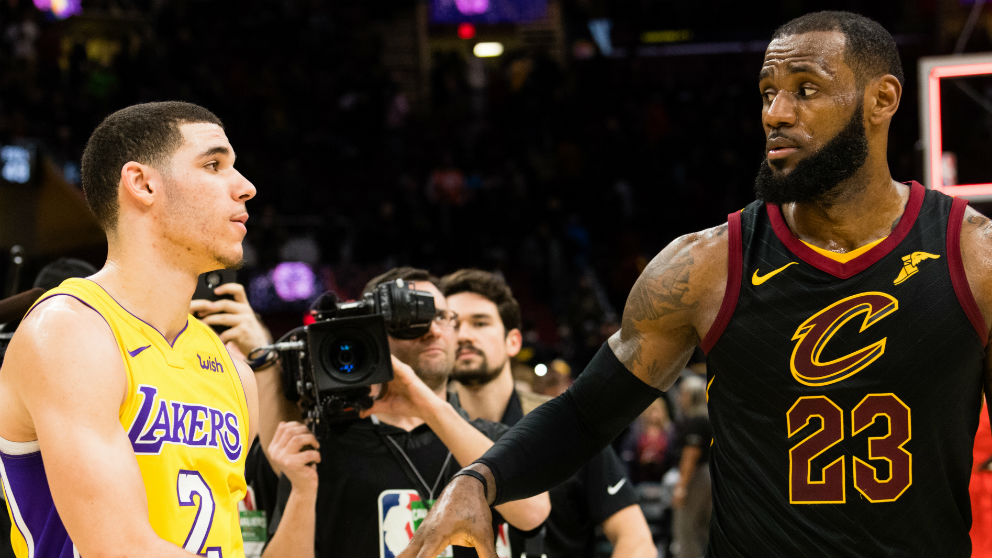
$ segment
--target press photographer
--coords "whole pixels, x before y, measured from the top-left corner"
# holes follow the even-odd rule
[[[286,400],[279,382],[259,381],[263,425],[260,429],[274,468],[281,469],[283,463],[301,463],[294,454],[310,451],[305,439],[320,444],[315,505],[306,510],[316,518],[302,517],[297,513],[306,508],[306,497],[295,497],[301,488],[311,488],[298,486],[290,474],[279,480],[279,503],[269,531],[275,533],[265,554],[337,556],[394,556],[406,546],[412,534],[443,487],[460,468],[483,454],[506,427],[482,420],[469,421],[455,399],[447,395],[447,382],[454,363],[456,318],[436,286],[436,279],[425,271],[411,268],[398,268],[377,277],[366,286],[365,293],[374,293],[378,285],[402,279],[415,290],[429,292],[436,308],[425,332],[415,338],[401,339],[392,334],[387,337],[393,376],[381,398],[359,416],[345,421],[325,403],[311,406],[312,412],[320,407],[321,433],[319,440],[292,423],[280,426],[279,421],[300,420],[303,416]],[[526,531],[542,524],[551,508],[546,493],[536,497],[499,506],[495,509],[508,522]],[[300,363],[263,360],[260,364],[267,374],[282,367],[313,370],[313,335],[295,338],[295,342],[304,341]],[[324,402],[333,390],[319,389],[316,376],[312,386],[286,393],[306,404],[305,395],[314,394]],[[284,433],[278,459],[270,444],[277,429],[298,428],[293,436]],[[455,549],[455,555],[474,556],[473,549]],[[344,355],[361,361],[360,354]],[[334,359],[323,363],[347,364]],[[276,529],[286,522],[289,529]]]

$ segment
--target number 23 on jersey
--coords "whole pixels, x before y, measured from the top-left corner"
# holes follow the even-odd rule
[[[787,413],[789,438],[794,438],[816,420],[820,427],[796,442],[789,451],[789,494],[791,504],[825,504],[846,502],[846,479],[849,456],[853,475],[853,486],[871,503],[896,501],[912,483],[912,455],[903,447],[911,438],[911,415],[909,407],[893,393],[868,394],[851,410],[849,424],[851,438],[857,436],[869,427],[881,421],[889,426],[886,435],[869,437],[867,461],[857,456],[841,455],[825,466],[814,466],[814,460],[832,447],[843,441],[848,428],[845,422],[845,412],[826,396],[805,396],[799,398]],[[879,469],[880,462],[887,462],[887,468]]]

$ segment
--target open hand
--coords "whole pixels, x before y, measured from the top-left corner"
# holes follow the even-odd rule
[[[482,485],[478,480],[467,476],[456,476],[447,486],[415,533],[408,546],[400,553],[399,558],[432,558],[438,556],[449,545],[474,547],[481,558],[496,558],[491,512],[484,496]]]

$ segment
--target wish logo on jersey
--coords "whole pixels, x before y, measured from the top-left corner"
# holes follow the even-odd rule
[[[224,366],[216,357],[209,355],[205,357],[197,353],[197,357],[198,363],[201,369],[220,373],[224,373]]]
[[[433,502],[424,502],[416,490],[410,489],[384,490],[379,496],[378,506],[379,512],[380,558],[393,558],[406,548],[426,516]],[[510,558],[512,554],[508,537],[508,524],[501,523],[496,536],[496,553],[498,558]],[[448,546],[438,557],[451,558],[453,554],[452,546]]]
[[[212,407],[157,398],[158,388],[140,384],[137,389],[143,398],[141,406],[128,432],[135,454],[159,454],[163,444],[170,444],[194,447],[222,448],[228,460],[234,463],[241,456],[242,446],[237,414],[212,408]]]

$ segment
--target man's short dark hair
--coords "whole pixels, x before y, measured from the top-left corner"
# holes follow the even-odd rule
[[[408,266],[404,266],[391,269],[369,280],[363,290],[363,294],[372,292],[378,285],[398,279],[402,279],[408,282],[412,281],[425,282],[429,282],[440,289],[439,284],[439,279],[426,270]]]
[[[81,164],[81,182],[86,199],[98,222],[106,232],[116,227],[119,209],[118,190],[122,166],[131,161],[159,167],[167,163],[176,150],[182,145],[183,139],[179,126],[188,123],[211,123],[223,127],[221,120],[207,109],[191,103],[175,101],[135,104],[117,111],[106,117],[95,129],[88,140],[83,153]]]
[[[476,269],[461,269],[442,278],[440,288],[445,297],[464,292],[471,292],[484,297],[495,304],[506,331],[521,328],[521,314],[520,307],[505,279],[499,274]]]
[[[844,11],[820,11],[798,17],[780,26],[773,34],[772,40],[785,36],[820,31],[839,31],[846,37],[844,61],[854,71],[859,87],[863,87],[870,80],[889,73],[899,80],[900,84],[904,84],[904,72],[896,44],[891,34],[877,22],[862,15]]]

